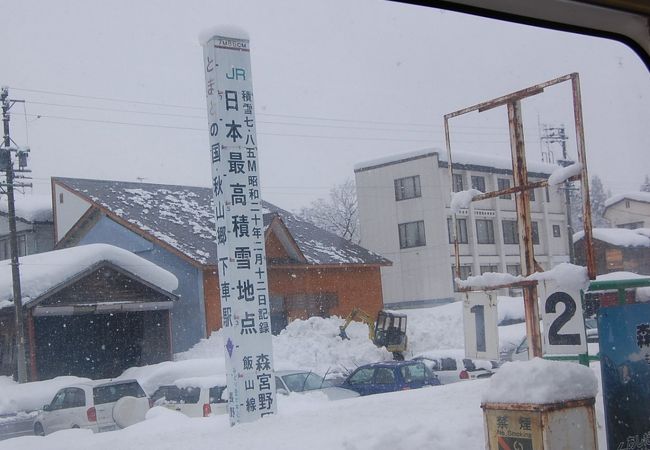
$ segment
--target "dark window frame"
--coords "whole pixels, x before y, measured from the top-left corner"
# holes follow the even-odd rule
[[[504,219],[502,222],[502,231],[504,242],[504,244],[509,245],[514,245],[519,244],[519,238],[518,234],[517,221],[515,220]]]
[[[409,222],[398,224],[398,235],[399,239],[400,249],[405,249],[426,246],[426,238],[424,220]],[[409,227],[416,226],[416,233],[417,237],[415,242],[409,242]]]
[[[495,244],[494,229],[494,221],[491,219],[476,219],[475,222],[477,244]],[[486,228],[485,229],[486,235],[482,237],[482,233],[479,224],[485,224]]]
[[[471,178],[471,185],[472,189],[476,189],[482,192],[486,192],[486,183],[485,176],[476,175],[472,175]]]
[[[468,244],[467,219],[463,218],[457,218],[457,236],[459,244]],[[449,243],[453,244],[452,228],[453,218],[447,218],[447,224]]]
[[[452,177],[452,187],[453,192],[460,192],[464,190],[464,182],[463,175],[461,174],[453,174]]]
[[[420,176],[418,174],[413,176],[399,178],[394,180],[395,198],[396,201],[400,201],[415,198],[422,197],[421,190]],[[412,185],[410,186],[406,184],[410,182]],[[409,187],[412,189],[409,192]]]
[[[497,180],[498,186],[498,190],[501,190],[506,189],[511,187],[511,184],[510,179],[506,178],[498,178]],[[512,199],[512,195],[510,194],[507,194],[499,196],[500,199],[504,199],[508,200]]]
[[[561,238],[561,229],[560,225],[554,224],[552,226],[553,233],[553,237],[559,238],[560,236]]]

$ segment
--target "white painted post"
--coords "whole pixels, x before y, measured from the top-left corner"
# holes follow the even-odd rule
[[[258,154],[250,60],[250,47],[247,35],[239,30],[220,28],[203,38],[205,82],[212,167],[212,179],[218,258],[218,270],[229,398],[230,423],[249,422],[276,412],[271,330],[264,235],[263,210],[260,192]]]

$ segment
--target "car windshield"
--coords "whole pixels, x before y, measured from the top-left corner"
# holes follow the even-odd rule
[[[325,380],[320,376],[311,372],[302,372],[300,373],[290,374],[282,376],[282,379],[291,392],[299,392],[318,389],[325,387]]]

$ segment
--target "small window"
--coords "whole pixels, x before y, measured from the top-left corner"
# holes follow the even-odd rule
[[[548,186],[546,186],[545,189],[546,202],[549,203],[550,203],[550,192]]]
[[[497,183],[498,181],[498,190],[502,190],[507,189],[511,187],[510,180],[506,178],[498,178]],[[507,194],[499,196],[500,199],[511,199],[513,195],[509,194]]]
[[[534,245],[538,245],[540,244],[538,222],[532,222],[532,240]]]
[[[209,389],[209,403],[213,404],[220,403],[227,403],[228,401],[227,396],[223,395],[226,391],[226,386],[214,386]]]
[[[494,236],[493,221],[488,219],[477,219],[476,222],[477,240],[479,244],[494,244]]]
[[[457,370],[457,364],[455,359],[451,358],[442,358],[441,361],[441,370]]]
[[[472,188],[478,190],[482,192],[485,192],[485,186],[486,188],[485,182],[485,178],[482,176],[471,176],[471,180]]]
[[[417,382],[424,382],[427,378],[427,371],[424,364],[419,363],[417,364],[411,364],[401,367],[400,371],[403,378],[406,383]]]
[[[472,276],[472,266],[470,265],[461,265],[460,268],[460,279],[464,280],[468,278],[470,276]],[[455,265],[452,265],[451,270],[452,268],[452,278],[455,279],[456,275],[456,270]]]
[[[420,179],[419,175],[397,179],[394,181],[395,191],[395,197],[396,201],[398,201],[412,198],[421,197],[421,192]]]
[[[371,384],[373,378],[374,372],[374,368],[361,368],[354,373],[350,378],[349,383],[352,385],[362,385]]]
[[[399,234],[400,249],[422,246],[426,245],[424,222],[422,221],[398,224]]]
[[[554,225],[552,226],[553,232],[553,237],[561,237],[561,232],[560,225]]]
[[[62,204],[64,203],[64,198],[63,193],[60,193],[59,196],[59,203]]]
[[[518,276],[521,275],[521,268],[520,264],[513,264],[509,265],[506,265],[506,272],[514,276]]]
[[[528,190],[529,194],[529,198],[530,202],[534,202],[536,198],[535,197],[535,189],[530,189]]]
[[[503,220],[502,223],[503,236],[504,240],[504,244],[518,244],[519,242],[518,232],[517,225],[517,221],[513,220]]]
[[[460,219],[456,218],[457,230],[457,239],[460,244],[468,244],[467,223],[467,219]],[[452,233],[453,221],[452,217],[447,219],[448,230],[449,244],[453,243],[453,235]]]
[[[630,202],[631,201],[627,200],[625,202],[625,208],[630,208]]]
[[[395,384],[395,376],[393,370],[389,368],[381,367],[375,370],[375,384]]]
[[[64,408],[68,409],[66,408],[84,407],[86,402],[85,401],[85,394],[83,390],[79,388],[68,388],[66,390],[63,409]]]
[[[453,174],[453,192],[459,192],[464,190],[464,187],[463,178],[462,174]]]
[[[492,272],[498,272],[498,267],[499,266],[490,264],[491,265],[480,265],[480,271],[481,275],[485,273]]]

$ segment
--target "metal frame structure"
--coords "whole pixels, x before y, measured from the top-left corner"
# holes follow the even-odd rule
[[[579,77],[579,73],[572,73],[509,94],[444,115],[445,140],[447,152],[449,177],[453,181],[453,165],[449,127],[449,120],[474,111],[483,112],[502,106],[507,106],[509,126],[513,176],[513,187],[473,196],[472,201],[477,201],[514,193],[517,213],[519,244],[523,272],[527,276],[541,269],[535,260],[532,236],[532,227],[529,194],[530,189],[548,186],[548,180],[530,183],[528,178],[521,108],[521,100],[540,94],[548,87],[570,81],[572,86],[572,92],[578,159],[582,166],[580,174],[573,177],[568,181],[580,180],[582,193],[585,241],[588,276],[592,281],[596,276],[596,269],[592,241],[591,212],[589,190]],[[492,287],[495,289],[513,287],[523,287],[526,325],[528,340],[533,357],[542,357],[542,344],[537,303],[537,281],[524,281]],[[460,258],[457,231],[457,218],[454,212],[452,230],[455,258],[456,278],[460,278]]]

